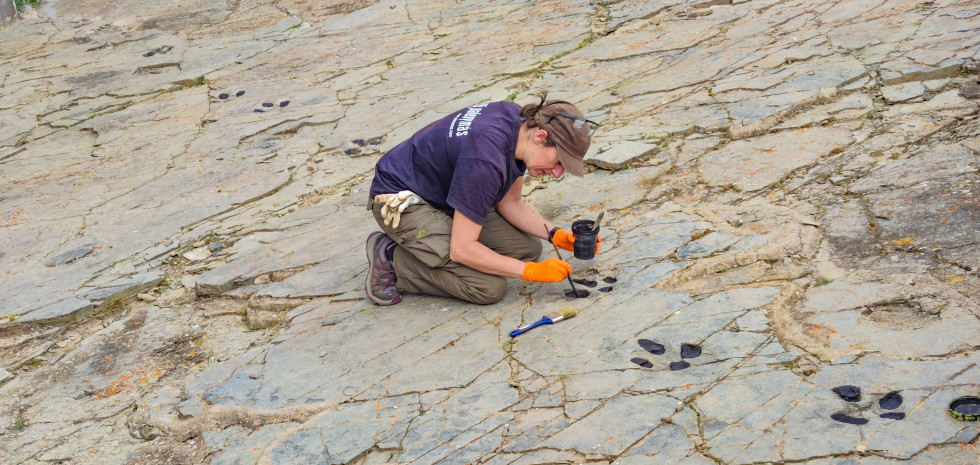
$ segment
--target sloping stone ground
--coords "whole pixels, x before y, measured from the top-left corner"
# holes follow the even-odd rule
[[[106,2],[57,0],[0,29],[0,358],[0,460],[4,463],[597,463],[976,464],[978,424],[953,420],[944,410],[953,397],[978,393],[980,313],[980,104],[980,10],[974,1],[847,1],[375,2]],[[363,299],[363,238],[376,227],[363,207],[376,158],[434,117],[481,100],[529,101],[543,88],[578,105],[603,126],[594,141],[587,177],[528,182],[524,194],[539,212],[561,224],[605,212],[602,252],[594,262],[570,261],[589,298],[569,301],[563,285],[514,283],[507,299],[485,308],[419,295],[384,310]],[[511,339],[508,332],[568,304],[579,310],[576,318]],[[832,390],[847,384],[863,389],[859,402],[846,402]]]

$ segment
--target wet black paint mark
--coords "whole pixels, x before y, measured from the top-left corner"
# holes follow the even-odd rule
[[[676,362],[671,362],[669,366],[671,371],[676,371],[685,369],[689,367],[690,367],[690,363],[689,363],[685,361],[678,361]]]
[[[285,107],[288,105],[289,105],[290,101],[288,100],[278,103],[280,108]]]
[[[597,281],[593,280],[579,279],[573,279],[573,280],[576,284],[580,284],[590,288],[593,288],[597,286]]]
[[[641,358],[632,358],[630,361],[642,367],[647,368],[652,368],[653,364],[649,361]]]
[[[234,95],[237,97],[239,97],[245,94],[245,91],[243,90],[239,91]]]
[[[884,409],[888,410],[892,410],[897,408],[903,404],[903,398],[896,390],[887,394],[879,400],[879,406]]]
[[[842,399],[848,402],[858,402],[861,397],[861,389],[858,387],[850,385],[846,385],[833,388],[832,391],[838,395]]]
[[[688,344],[686,343],[681,345],[680,352],[682,358],[695,358],[700,356],[702,352],[701,347],[697,345],[693,344]]]
[[[830,416],[832,419],[843,423],[855,425],[863,425],[868,423],[868,419],[853,417],[840,413],[836,413]]]
[[[617,280],[615,277],[611,276],[608,276],[604,278],[603,281],[604,282],[608,284],[612,284],[617,282]]]
[[[598,291],[606,293],[606,292],[610,292],[613,288],[610,286],[606,286],[608,287],[603,287],[598,289]]]
[[[638,344],[645,350],[655,355],[661,355],[665,353],[665,347],[658,343],[651,340],[645,339],[639,339]]]
[[[253,112],[258,113],[262,113],[265,111],[261,109],[254,109]]]
[[[861,388],[849,385],[844,385],[832,389],[840,398],[848,402],[858,402],[861,397]],[[881,408],[887,410],[892,410],[901,406],[903,402],[903,398],[898,391],[893,391],[888,393],[878,400],[878,403]],[[830,417],[837,421],[850,424],[861,425],[866,424],[869,420],[862,418],[853,417],[840,413],[836,413]],[[879,415],[880,419],[903,420],[907,414],[901,412],[886,412]]]
[[[261,106],[268,108],[270,108],[274,106],[274,104],[272,103],[266,102],[261,104],[263,105]]]
[[[354,144],[362,147],[367,144],[366,143],[364,139],[355,139],[351,141]]]
[[[223,100],[229,98],[229,94],[225,93],[222,93],[218,95],[218,98]]]
[[[369,142],[369,145],[379,145],[383,142],[379,139],[376,139]]]
[[[348,149],[344,151],[345,154],[351,156],[356,155],[361,153],[361,149],[351,148],[353,149]],[[259,111],[261,110],[256,110]]]
[[[580,289],[581,290],[577,290],[577,296],[574,291],[569,291],[565,292],[565,296],[571,298],[583,298],[587,297],[591,294],[588,290],[584,290]]]

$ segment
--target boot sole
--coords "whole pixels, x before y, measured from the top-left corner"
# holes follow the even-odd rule
[[[368,267],[365,280],[365,291],[369,300],[380,306],[388,306],[396,304],[401,301],[401,297],[398,295],[389,300],[380,299],[371,292],[371,268],[376,257],[377,242],[384,239],[384,234],[380,232],[372,233],[372,234],[366,242],[366,253],[368,260]]]

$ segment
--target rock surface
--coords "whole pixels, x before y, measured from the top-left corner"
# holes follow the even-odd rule
[[[980,56],[980,18],[974,1],[856,1],[478,2],[308,1],[198,3],[46,0],[0,31],[0,463],[320,463],[365,465],[386,463],[847,464],[976,464],[978,425],[951,419],[946,404],[980,385],[980,100],[976,99]],[[488,100],[532,101],[540,88],[575,103],[601,126],[594,138],[586,177],[528,181],[522,193],[533,208],[558,225],[604,213],[602,252],[592,261],[569,260],[590,297],[569,302],[563,284],[531,284],[512,279],[505,300],[482,308],[450,299],[410,295],[395,307],[378,308],[364,298],[364,238],[377,227],[364,207],[377,158],[434,118],[467,105]],[[575,318],[510,339],[509,331],[569,304],[579,311]],[[848,403],[833,391],[843,385],[860,387],[862,399]]]

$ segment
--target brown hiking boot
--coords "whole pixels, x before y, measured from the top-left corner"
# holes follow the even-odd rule
[[[386,251],[395,244],[392,239],[379,230],[370,234],[366,243],[366,250],[368,261],[368,265],[365,287],[368,298],[377,304],[382,306],[393,305],[400,302],[401,298],[395,286],[397,280],[392,261],[387,258]]]

